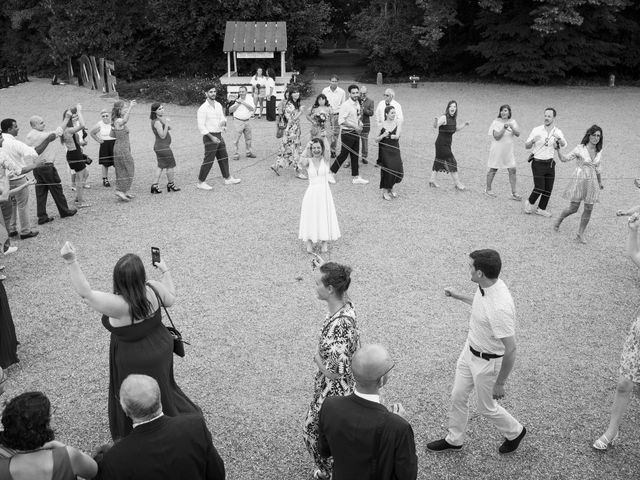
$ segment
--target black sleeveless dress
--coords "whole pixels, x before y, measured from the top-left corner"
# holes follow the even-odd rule
[[[401,182],[403,177],[403,168],[398,139],[392,139],[386,137],[379,141],[378,163],[381,167],[380,186],[381,189],[392,189],[395,184]],[[395,136],[397,130],[397,126],[390,133]],[[385,128],[381,128],[380,134],[385,133]]]
[[[153,377],[158,383],[160,388],[163,413],[170,416],[189,414],[202,414],[201,410],[185,395],[175,382],[173,367],[173,339],[162,322],[161,311],[159,307],[152,316],[140,322],[122,327],[113,327],[109,322],[109,317],[103,315],[102,322],[105,328],[111,332],[110,349],[110,368],[108,410],[110,430],[114,441],[127,435],[132,429],[132,421],[126,416],[119,403],[119,391],[122,381],[130,374],[143,374]]]
[[[14,323],[12,317],[11,312],[3,282],[0,281],[0,365],[3,369],[20,361],[17,356],[17,341]]]
[[[455,132],[457,127],[456,123],[456,119],[446,115],[447,123],[441,126],[440,125],[438,136],[435,143],[435,159],[433,165],[432,170],[438,172],[457,172],[457,162],[451,150],[452,141],[452,137]]]

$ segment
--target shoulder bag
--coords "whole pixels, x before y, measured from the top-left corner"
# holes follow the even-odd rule
[[[168,319],[172,326],[166,326],[167,330],[173,339],[173,351],[177,356],[181,357],[185,356],[184,344],[190,345],[188,342],[184,341],[181,334],[175,326],[167,309],[157,291],[151,284],[147,284],[154,292],[160,304],[164,310]]]

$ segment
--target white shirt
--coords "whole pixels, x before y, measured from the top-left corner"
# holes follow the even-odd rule
[[[267,94],[266,92],[267,97],[269,97],[275,95],[275,89],[276,85],[274,79],[270,77],[267,77]]]
[[[253,87],[254,93],[258,93],[256,86],[260,86],[260,88],[266,88],[268,81],[267,82],[267,77],[263,76],[262,77],[258,77],[254,75],[251,80],[250,82]]]
[[[340,106],[346,101],[346,95],[344,90],[339,87],[336,87],[335,91],[330,88],[332,87],[326,87],[321,91],[327,98],[333,114],[338,114]]]
[[[561,146],[566,146],[566,141],[562,132],[562,131],[554,126],[548,132],[544,125],[541,125],[534,128],[531,132],[526,142],[531,142],[534,138],[539,137],[533,144],[532,149],[531,149],[535,159],[544,160],[554,159],[555,149],[553,135],[561,140]]]
[[[237,103],[238,107],[233,111],[233,117],[239,120],[244,120],[242,121],[249,120],[253,116],[254,110],[250,110],[248,107],[243,104]],[[255,107],[253,100],[249,95],[245,95],[245,98],[241,100],[248,104],[252,107]]]
[[[203,136],[209,133],[221,133],[223,124],[226,120],[223,109],[220,103],[216,101],[213,101],[213,106],[209,100],[206,100],[197,111],[197,117],[198,129]]]
[[[18,166],[4,150],[4,148],[0,148],[0,179],[4,178],[6,174],[7,175],[16,177],[22,174],[22,168]]]
[[[359,392],[354,386],[354,391],[353,391],[355,395],[366,400],[377,403],[381,403],[380,400],[380,395],[376,394],[366,394]]]
[[[358,125],[360,121],[360,117],[361,109],[359,102],[355,101],[355,102],[350,98],[346,101],[340,106],[339,111],[338,123],[342,128],[344,130],[354,130],[356,125]]]
[[[112,135],[111,137],[112,126],[110,122],[106,124],[102,121],[101,120],[98,124],[100,130],[99,131],[99,135],[102,140],[115,140],[115,139]]]
[[[21,168],[26,166],[27,161],[32,162],[37,159],[38,155],[34,148],[31,147],[16,139],[13,135],[6,133],[2,133],[4,141],[2,149],[17,166]],[[24,174],[20,174],[16,175],[14,171],[9,174],[9,179],[13,180],[24,177]]]
[[[387,105],[385,100],[382,100],[378,105],[375,112],[376,122],[380,128],[384,120],[384,112]],[[396,114],[396,121],[400,126],[403,122],[403,114],[401,106],[398,102],[392,99],[389,105],[395,108]]]
[[[515,305],[506,284],[499,278],[496,283],[490,287],[483,289],[485,295],[478,289],[473,299],[469,324],[468,341],[473,348],[484,353],[502,355],[505,351],[504,345],[500,339],[515,336]]]
[[[32,147],[35,147],[41,144],[51,133],[55,133],[58,138],[62,135],[62,130],[59,126],[56,131],[50,132],[40,131],[33,129],[29,132],[25,138],[25,144]],[[39,156],[39,158],[44,160],[44,163],[49,163],[53,164],[62,146],[57,139],[48,144],[46,148]]]

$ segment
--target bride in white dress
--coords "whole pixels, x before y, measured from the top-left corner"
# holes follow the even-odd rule
[[[336,240],[341,236],[332,195],[329,186],[328,178],[330,170],[328,160],[329,149],[326,141],[319,138],[314,138],[307,145],[300,158],[300,166],[307,169],[308,173],[309,185],[306,191],[302,202],[299,231],[299,238],[306,242],[307,252],[313,253],[314,244],[321,242],[321,251],[326,252],[328,248],[327,242]]]

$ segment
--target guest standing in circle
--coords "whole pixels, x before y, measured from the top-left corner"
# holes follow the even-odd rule
[[[383,191],[382,195],[383,199],[389,201],[397,197],[397,193],[393,191],[394,186],[402,181],[403,175],[403,166],[399,147],[400,127],[397,121],[395,108],[392,106],[386,106],[384,114],[384,119],[380,133],[375,139],[379,144],[379,151],[377,164],[381,167],[380,187]]]
[[[431,187],[437,188],[440,186],[436,182],[438,172],[450,173],[454,181],[456,189],[461,191],[466,189],[460,181],[458,173],[457,162],[451,150],[452,140],[453,134],[461,130],[470,124],[467,120],[462,126],[457,126],[458,105],[455,100],[449,101],[445,110],[445,114],[439,117],[435,117],[433,127],[438,129],[438,134],[435,144],[435,159],[433,164],[431,177],[429,183]]]
[[[15,328],[4,284],[0,280],[0,366],[4,369],[18,362],[17,349],[17,340]]]
[[[326,302],[329,312],[324,320],[314,360],[318,368],[314,383],[314,395],[303,426],[303,438],[308,450],[313,457],[316,465],[313,477],[317,480],[330,479],[332,467],[330,460],[321,456],[318,447],[318,429],[319,411],[326,397],[340,395],[346,396],[353,392],[354,380],[351,370],[351,359],[360,345],[360,337],[356,322],[356,316],[354,308],[346,293],[350,284],[351,268],[332,262],[321,264],[316,278],[316,290],[317,298]]]
[[[313,106],[307,115],[307,118],[311,124],[310,134],[311,138],[325,138],[330,144],[332,141],[333,129],[332,120],[333,122],[333,117],[331,113],[331,107],[328,102],[327,96],[321,93],[317,97]]]
[[[153,377],[160,386],[163,410],[165,415],[201,414],[201,410],[186,396],[176,383],[173,371],[173,338],[163,324],[161,306],[169,307],[174,304],[176,296],[173,281],[168,268],[163,260],[154,264],[162,273],[161,281],[147,281],[145,269],[141,260],[137,255],[127,254],[119,259],[113,270],[113,293],[92,290],[76,258],[76,249],[67,241],[60,252],[68,266],[72,285],[74,289],[90,307],[102,314],[102,324],[111,333],[109,362],[110,366],[108,408],[110,431],[114,441],[127,435],[132,429],[132,423],[123,410],[117,398],[121,383],[129,374],[136,373]]]
[[[516,174],[516,162],[514,152],[514,137],[520,136],[520,130],[516,120],[512,118],[512,114],[511,107],[506,104],[500,107],[498,117],[491,124],[488,134],[492,139],[489,156],[488,164],[489,170],[486,177],[486,184],[485,195],[492,197],[497,196],[492,190],[492,183],[498,170],[505,167],[508,171],[511,192],[510,199],[519,201],[523,198],[517,193],[516,186],[517,179]]]
[[[307,168],[309,183],[302,202],[299,230],[299,238],[305,242],[308,253],[313,253],[315,243],[321,242],[321,251],[325,253],[328,249],[327,241],[336,241],[341,236],[334,204],[328,181],[329,169],[328,159],[329,151],[329,143],[326,139],[313,138],[308,144],[301,157],[300,168]]]
[[[273,69],[269,68],[266,71],[267,84],[266,91],[266,119],[269,121],[276,121],[276,86],[275,79],[276,77]]]
[[[63,114],[63,119],[68,118],[68,121],[61,137],[61,141],[65,146],[67,150],[66,158],[70,168],[76,175],[76,191],[75,208],[85,208],[91,206],[84,202],[84,186],[88,177],[87,164],[87,158],[83,153],[80,143],[81,143],[78,133],[83,131],[85,126],[83,117],[81,111],[82,107],[79,103],[75,108],[67,109]]]
[[[112,136],[111,113],[106,108],[101,111],[101,119],[89,132],[92,138],[100,145],[99,150],[99,163],[102,169],[102,179],[104,187],[110,187],[111,185],[108,179],[108,168],[114,166],[113,155],[114,146],[116,139]]]
[[[256,74],[252,78],[250,82],[253,88],[253,102],[255,106],[255,114],[257,114],[259,119],[261,118],[264,107],[266,95],[266,91],[268,82],[267,77],[264,76],[262,68],[257,68]]]
[[[296,172],[296,177],[300,179],[308,179],[299,165],[301,143],[300,138],[301,134],[300,127],[300,117],[304,109],[300,104],[301,99],[299,90],[294,87],[290,92],[288,98],[282,109],[282,114],[286,125],[282,139],[282,141],[276,161],[271,167],[274,172],[279,175],[278,169],[293,166]]]
[[[127,202],[135,196],[129,193],[135,172],[135,167],[133,158],[131,154],[129,131],[127,124],[131,110],[136,104],[135,100],[131,101],[125,113],[123,113],[125,105],[123,101],[119,100],[114,103],[112,114],[112,128],[116,141],[114,147],[113,156],[116,175],[116,188],[115,195],[121,200]]]
[[[601,176],[602,169],[601,162],[601,153],[603,145],[603,131],[598,125],[592,125],[586,132],[580,144],[565,156],[558,149],[558,156],[563,163],[576,159],[576,168],[562,197],[570,202],[570,206],[563,210],[554,225],[554,230],[558,231],[563,220],[568,216],[577,212],[581,202],[584,202],[584,208],[581,218],[576,238],[578,242],[585,244],[584,232],[590,220],[594,204],[598,201],[599,194],[603,187]]]
[[[626,338],[623,348],[620,363],[619,376],[611,410],[609,425],[604,433],[593,444],[594,449],[605,451],[616,441],[619,435],[619,427],[623,417],[627,410],[633,393],[634,385],[640,384],[640,321],[639,308],[635,313],[636,317]],[[629,230],[627,252],[633,263],[640,267],[640,249],[638,243],[638,229],[640,225],[640,214],[636,213],[628,220]],[[636,436],[637,432],[633,431],[631,435]]]
[[[6,405],[2,414],[2,424],[4,428],[0,435],[1,452],[0,459],[0,476],[3,480],[22,479],[35,479],[74,480],[78,477],[87,478],[94,478],[98,471],[98,467],[94,459],[75,448],[54,440],[54,433],[50,426],[51,414],[51,406],[47,397],[42,392],[26,392],[11,399]]]
[[[152,104],[150,116],[151,126],[155,139],[154,148],[157,158],[157,172],[155,180],[151,187],[151,193],[156,194],[161,193],[158,184],[164,169],[167,179],[167,192],[176,192],[182,190],[175,185],[175,176],[174,169],[176,165],[175,159],[171,149],[170,120],[169,118],[164,116],[165,109],[163,105],[157,102]]]

